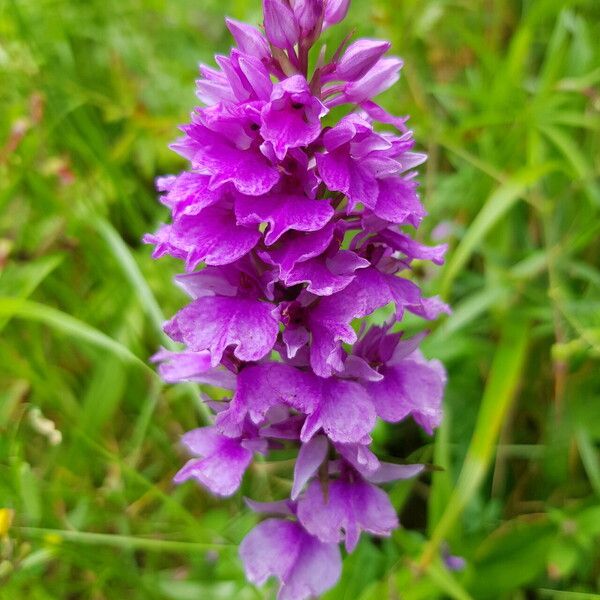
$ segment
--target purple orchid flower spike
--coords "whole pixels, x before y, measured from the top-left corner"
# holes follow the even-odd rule
[[[195,92],[203,105],[196,108],[173,148],[190,163],[184,173],[157,179],[160,200],[170,213],[170,221],[143,239],[154,246],[154,257],[170,256],[182,262],[184,273],[175,280],[191,301],[163,326],[175,347],[159,351],[153,359],[162,378],[169,383],[192,382],[211,387],[206,405],[215,413],[214,424],[188,432],[182,441],[192,457],[175,476],[176,484],[192,480],[216,496],[229,497],[239,492],[245,474],[258,453],[266,460],[275,449],[298,453],[290,473],[290,497],[246,502],[262,521],[244,538],[239,551],[248,580],[260,586],[273,576],[279,581],[278,600],[306,600],[319,596],[335,585],[341,574],[340,542],[352,553],[364,533],[387,538],[400,524],[384,487],[392,482],[419,476],[425,465],[383,462],[374,451],[372,433],[379,419],[393,424],[410,417],[429,435],[441,424],[446,372],[439,361],[426,359],[418,347],[425,334],[407,338],[399,326],[407,313],[431,321],[451,310],[440,298],[424,296],[418,284],[416,263],[444,264],[447,245],[428,247],[413,236],[427,215],[420,197],[416,170],[427,158],[418,152],[406,118],[391,115],[373,100],[398,81],[402,61],[386,55],[391,45],[387,41],[347,39],[331,56],[316,44],[322,31],[345,19],[350,0],[263,0],[264,18],[261,29],[228,18],[227,25],[237,45],[229,55],[217,55],[213,66],[201,65]],[[366,327],[365,319],[385,308],[392,316],[384,327]],[[450,569],[459,564],[449,553],[446,561]],[[347,107],[346,117],[333,117]]]

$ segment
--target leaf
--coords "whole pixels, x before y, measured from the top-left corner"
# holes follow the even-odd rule
[[[15,265],[0,274],[0,294],[6,294],[7,296],[27,299],[38,287],[63,261],[63,256],[57,255],[43,258],[30,264],[20,265]],[[1,333],[9,321],[11,317],[5,317],[0,319],[0,331]]]
[[[512,590],[517,590],[544,572],[552,542],[556,536],[556,526],[544,518],[519,518],[505,524],[486,539],[477,550],[473,566],[475,578],[469,589],[476,598],[495,600],[503,594]]]
[[[593,165],[589,163],[587,158],[574,138],[568,135],[558,127],[548,125],[540,127],[541,131],[559,151],[571,165],[578,179],[584,182],[587,194],[591,202],[596,206],[600,206],[600,189],[594,182],[594,172]]]
[[[466,232],[443,272],[441,285],[442,295],[447,298],[450,292],[453,283],[458,274],[466,265],[478,246],[489,232],[526,192],[529,187],[541,179],[545,175],[556,167],[551,163],[546,163],[540,166],[530,167],[518,173],[499,186],[489,197],[483,207]]]
[[[4,297],[0,297],[0,317],[5,316],[18,318],[42,323],[52,328],[100,350],[106,351],[123,360],[137,365],[156,376],[153,370],[144,362],[134,354],[129,349],[95,328],[77,319],[58,310],[45,305],[30,301]]]
[[[443,542],[457,521],[468,502],[474,497],[486,474],[491,462],[502,424],[515,396],[525,362],[529,331],[528,324],[514,320],[506,322],[500,343],[496,352],[482,400],[474,433],[456,486],[446,506],[443,514],[421,556],[419,564],[424,571],[431,564]]]
[[[94,215],[89,222],[100,234],[115,257],[117,262],[130,284],[133,291],[139,299],[141,304],[152,323],[155,330],[162,338],[164,343],[173,348],[173,342],[166,336],[162,330],[165,318],[159,305],[151,291],[146,280],[142,274],[132,253],[119,234],[109,222]]]

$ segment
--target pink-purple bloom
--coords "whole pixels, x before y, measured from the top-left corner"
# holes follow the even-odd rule
[[[411,418],[429,435],[440,425],[446,376],[441,362],[426,359],[419,347],[424,335],[409,337],[397,328],[407,312],[429,321],[450,310],[440,299],[424,296],[414,277],[414,261],[444,262],[446,245],[427,247],[411,237],[425,217],[415,170],[427,157],[417,151],[405,118],[392,116],[373,100],[398,80],[402,61],[386,56],[391,44],[377,40],[346,41],[327,61],[325,51],[315,63],[308,58],[321,33],[347,16],[350,0],[263,0],[264,25],[261,29],[229,19],[226,23],[237,45],[228,56],[216,56],[217,67],[202,66],[196,92],[203,106],[196,108],[173,149],[190,162],[185,172],[158,180],[161,201],[171,212],[171,221],[144,239],[154,246],[154,257],[169,255],[183,262],[185,273],[175,279],[192,300],[164,326],[169,338],[183,346],[179,351],[161,350],[154,359],[165,382],[192,381],[225,391],[225,400],[208,402],[215,413],[214,423],[186,434],[182,441],[192,459],[174,476],[177,483],[194,480],[218,497],[236,494],[254,458],[280,448],[297,449],[289,499],[263,504],[247,501],[253,511],[273,517],[260,523],[244,540],[239,551],[249,581],[261,585],[273,576],[280,581],[279,600],[302,600],[317,597],[335,584],[341,574],[340,542],[352,553],[363,533],[387,538],[399,525],[398,517],[382,485],[421,474],[425,466],[382,462],[372,450],[372,434],[378,419],[391,423]],[[386,306],[392,315],[385,326],[369,326],[365,319]],[[347,116],[333,121],[331,108],[346,106]]]

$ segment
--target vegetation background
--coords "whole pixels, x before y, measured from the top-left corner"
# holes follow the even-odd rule
[[[174,490],[170,480],[185,458],[177,444],[178,435],[202,422],[203,414],[194,388],[162,386],[146,362],[161,341],[160,323],[185,301],[170,283],[177,264],[152,261],[140,237],[166,217],[153,189],[154,177],[179,170],[183,164],[166,148],[193,107],[197,64],[231,44],[222,21],[224,14],[258,23],[259,0],[0,0],[0,599],[5,600],[206,600],[274,598],[273,587],[258,591],[244,582],[235,546],[255,522],[239,496],[227,503],[216,501],[191,484]],[[381,454],[425,460],[441,468],[415,482],[400,484],[390,491],[406,528],[384,541],[364,539],[355,554],[346,560],[343,579],[327,600],[600,598],[600,1],[588,0],[355,0],[348,23],[363,36],[390,37],[406,64],[402,81],[383,101],[395,113],[410,113],[420,146],[431,155],[422,179],[425,202],[432,215],[420,237],[425,240],[447,238],[452,245],[447,266],[435,272],[422,271],[430,292],[443,294],[455,307],[454,315],[437,326],[427,342],[426,354],[444,360],[450,373],[446,422],[433,441],[409,424],[378,429],[376,443]],[[289,490],[289,463],[284,455],[253,467],[242,494],[264,498]],[[448,549],[466,559],[465,570],[450,574],[439,557]],[[331,45],[347,31],[343,27],[332,33]]]

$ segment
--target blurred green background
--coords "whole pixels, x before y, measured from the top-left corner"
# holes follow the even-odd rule
[[[0,599],[5,600],[198,600],[274,598],[273,587],[258,591],[245,584],[235,546],[255,522],[238,497],[228,502],[215,501],[192,484],[174,490],[170,479],[185,459],[176,442],[180,434],[202,422],[202,410],[193,387],[162,387],[146,360],[161,342],[160,322],[185,302],[170,282],[178,266],[169,260],[154,263],[139,239],[167,217],[152,188],[155,176],[180,170],[183,163],[166,148],[193,107],[197,64],[231,44],[222,22],[224,14],[259,22],[259,0],[0,0]],[[441,293],[455,306],[454,316],[437,324],[426,345],[427,355],[445,360],[450,376],[445,424],[433,441],[409,423],[378,429],[376,443],[379,453],[425,460],[441,470],[390,490],[406,528],[385,541],[365,539],[345,564],[343,579],[328,600],[600,598],[600,146],[600,1],[592,0],[355,0],[349,22],[361,35],[390,38],[406,65],[401,83],[382,100],[393,112],[411,115],[419,146],[431,155],[422,177],[424,199],[431,214],[420,239],[447,238],[451,245],[448,265],[437,271],[422,270],[430,293]],[[242,494],[264,499],[289,491],[289,461],[275,455],[273,462],[257,464],[246,479]],[[448,573],[440,557],[446,546],[468,561],[464,572]],[[339,40],[347,30],[343,26],[330,35]]]

